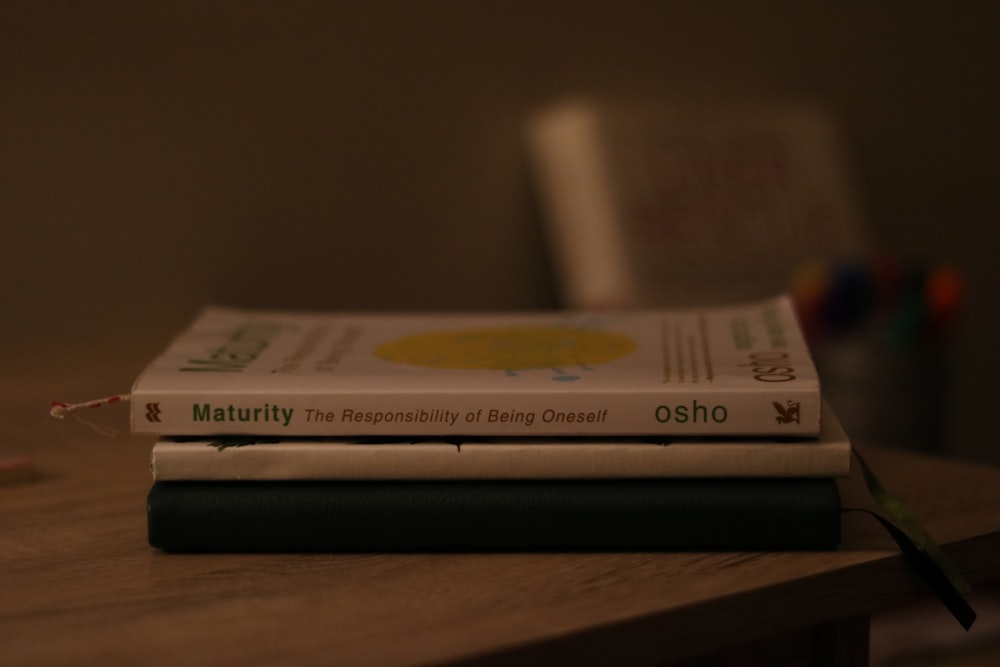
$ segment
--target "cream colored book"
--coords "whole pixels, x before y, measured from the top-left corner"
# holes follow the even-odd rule
[[[545,107],[531,118],[525,133],[556,270],[567,306],[579,308],[681,306],[757,298],[786,289],[795,270],[806,261],[852,257],[864,250],[864,239],[842,140],[833,117],[823,108],[803,104],[737,105],[634,103],[581,99]]]
[[[818,378],[788,297],[720,307],[652,311],[419,314],[312,313],[208,308],[136,379],[131,396],[132,431],[168,435],[380,436],[557,436],[818,435],[820,428],[820,395]]]
[[[209,480],[221,481],[423,479],[563,479],[735,477],[843,477],[850,472],[851,443],[834,416],[824,408],[823,431],[820,437],[771,440],[764,438],[732,438],[655,440],[570,438],[529,439],[515,438],[448,442],[420,440],[362,442],[337,439],[165,439],[158,441],[152,449],[151,470],[156,481]]]

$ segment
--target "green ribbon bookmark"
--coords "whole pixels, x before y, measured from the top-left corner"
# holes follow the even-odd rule
[[[961,574],[958,567],[931,537],[914,514],[885,488],[875,475],[871,468],[857,450],[852,448],[854,455],[859,463],[867,489],[873,500],[890,514],[893,521],[869,510],[863,510],[878,520],[898,544],[905,558],[915,569],[963,627],[967,631],[976,620],[976,613],[963,597],[970,592],[970,587]]]

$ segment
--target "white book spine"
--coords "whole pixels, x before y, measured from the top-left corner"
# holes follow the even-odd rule
[[[850,473],[851,444],[833,415],[825,411],[823,432],[819,439],[763,440],[678,440],[661,442],[629,440],[603,441],[599,439],[499,440],[464,442],[417,441],[383,442],[353,442],[341,440],[273,440],[239,439],[161,440],[153,446],[151,468],[155,480],[216,480],[220,481],[289,480],[581,478],[801,477],[843,477]]]
[[[819,381],[788,298],[780,297],[750,304],[683,311],[453,315],[351,315],[210,309],[138,378],[131,395],[133,432],[166,435],[376,436],[767,435],[818,435],[820,428]]]
[[[154,446],[152,467],[155,480],[226,480],[235,481],[295,479],[310,480],[395,479],[609,478],[692,477],[840,477],[848,474],[848,456],[842,447],[790,442],[747,446],[730,443],[703,445],[681,444],[592,444],[580,445],[535,443],[527,444],[468,444],[420,443],[405,445],[300,443],[294,441],[275,444],[256,444],[222,449],[209,442],[185,443],[161,442]]]
[[[538,394],[498,395],[455,394],[301,395],[144,395],[132,398],[132,432],[161,435],[368,436],[530,436],[534,435],[557,436],[604,435],[609,436],[816,435],[821,403],[812,391],[729,393],[708,390],[658,396],[629,393],[593,395]]]

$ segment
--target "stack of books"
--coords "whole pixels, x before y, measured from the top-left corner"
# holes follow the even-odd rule
[[[314,313],[208,308],[138,377],[131,395],[133,432],[159,435],[150,458],[154,481],[148,500],[149,542],[167,551],[467,551],[729,549],[828,549],[839,543],[841,510],[836,480],[850,471],[850,443],[835,419],[821,404],[819,381],[789,299],[783,296],[744,304],[667,310],[456,314]]]

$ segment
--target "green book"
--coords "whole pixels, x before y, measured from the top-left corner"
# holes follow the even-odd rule
[[[543,480],[410,480],[388,481],[156,482],[148,497],[148,538],[152,546],[169,551],[398,552],[482,551],[787,550],[830,550],[839,544],[841,507],[837,486],[833,479],[701,479]]]

